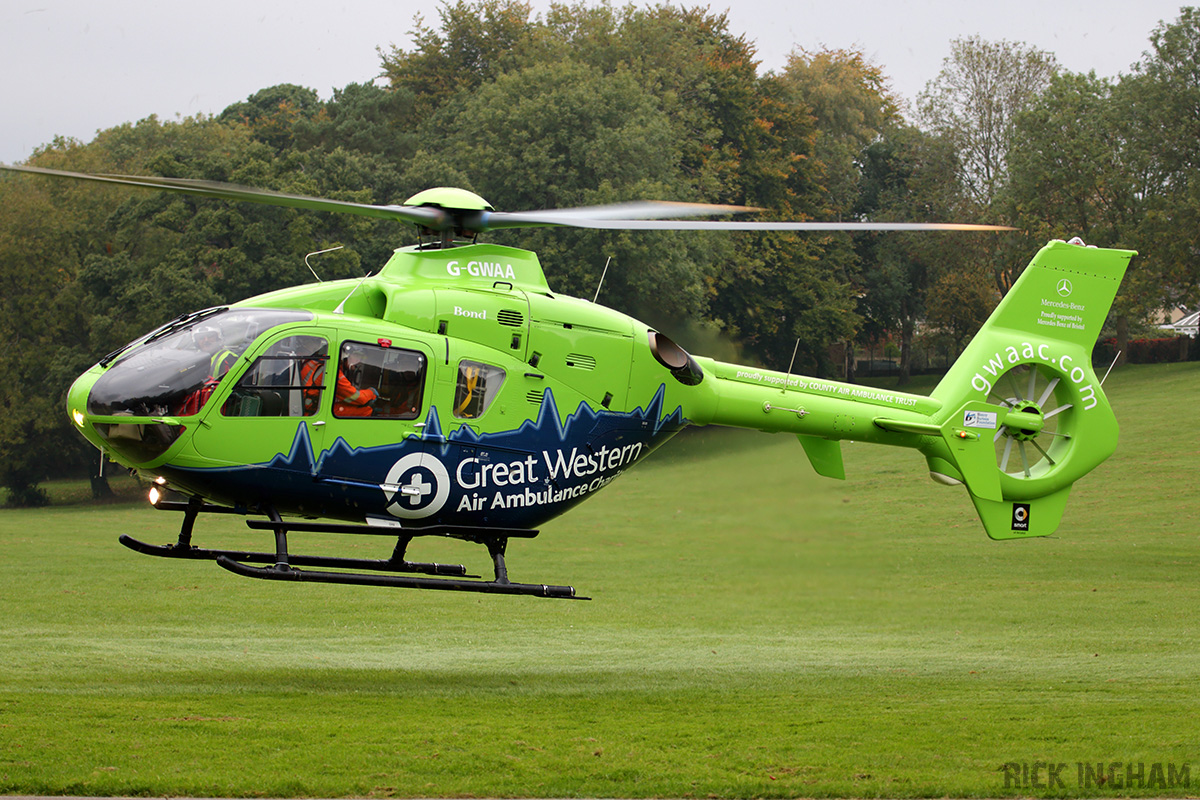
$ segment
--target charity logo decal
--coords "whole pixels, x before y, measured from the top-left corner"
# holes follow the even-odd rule
[[[969,410],[964,412],[964,426],[978,428],[996,429],[998,425],[998,415],[996,412],[974,411]]]

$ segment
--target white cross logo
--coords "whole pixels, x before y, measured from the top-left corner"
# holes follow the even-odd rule
[[[387,512],[393,516],[403,519],[417,519],[431,516],[439,512],[449,497],[450,477],[444,465],[432,454],[410,453],[397,460],[380,486],[388,503]]]
[[[414,507],[420,504],[422,498],[433,493],[433,485],[423,481],[420,473],[414,472],[411,479],[410,483],[401,487],[401,494],[411,499],[409,505]]]

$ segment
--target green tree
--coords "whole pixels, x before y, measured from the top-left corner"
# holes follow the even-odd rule
[[[1161,24],[1150,34],[1151,49],[1128,76],[1123,76],[1118,88],[1121,99],[1131,111],[1128,148],[1141,155],[1136,164],[1145,176],[1146,215],[1141,226],[1140,246],[1146,251],[1139,261],[1154,262],[1154,280],[1147,283],[1147,290],[1158,288],[1157,297],[1151,294],[1147,302],[1162,308],[1193,306],[1200,301],[1200,155],[1195,144],[1200,140],[1200,8],[1184,7],[1176,21]]]
[[[86,209],[82,221],[59,204],[74,193],[64,187],[51,188],[26,176],[10,176],[0,181],[0,247],[0,339],[5,343],[0,352],[0,373],[6,378],[0,385],[0,410],[6,422],[0,429],[0,485],[7,487],[9,505],[42,505],[48,500],[38,484],[60,465],[79,466],[84,449],[64,423],[65,388],[59,381],[62,356],[83,343],[80,322],[81,309],[60,300],[73,279],[72,265],[80,248],[87,247],[90,237],[84,222],[92,209]]]
[[[425,118],[460,94],[471,91],[494,79],[518,63],[519,55],[528,46],[532,29],[529,20],[531,5],[514,0],[457,0],[453,4],[445,3],[439,7],[440,30],[429,27],[419,15],[412,33],[415,46],[411,52],[394,47],[387,52],[380,51],[384,73],[394,89],[405,90],[414,100],[414,110],[419,117]]]
[[[378,155],[382,164],[390,164],[394,170],[413,156],[417,148],[419,121],[415,113],[415,98],[411,91],[403,89],[390,89],[368,84],[350,84],[333,92],[333,97],[314,114],[296,120],[295,142],[298,149],[305,150],[317,148],[327,151],[342,149],[353,152]]]
[[[602,11],[573,26],[557,21],[572,34],[571,49],[607,71],[627,67],[657,99],[677,133],[680,173],[697,199],[763,207],[770,218],[800,219],[823,218],[830,212],[821,169],[813,155],[819,128],[798,67],[794,76],[758,75],[753,44],[730,31],[727,17],[700,9],[684,9],[663,5],[610,15]],[[853,329],[856,320],[846,283],[852,255],[839,237],[784,234],[713,237],[702,244],[719,269],[709,279],[709,315],[723,330],[737,338],[751,357],[783,369],[800,339],[797,365],[812,372],[823,368],[828,344]]]
[[[1064,74],[1053,81],[1048,91],[1019,118],[1012,154],[1013,180],[1008,200],[1024,227],[1042,238],[1080,236],[1089,244],[1137,249],[1140,255],[1132,262],[1113,309],[1118,349],[1124,354],[1130,330],[1164,308],[1195,304],[1200,298],[1200,162],[1195,146],[1200,122],[1200,11],[1186,7],[1174,23],[1160,25],[1151,35],[1151,49],[1131,73],[1114,82],[1091,75]]]
[[[953,142],[961,162],[961,179],[967,193],[981,209],[987,209],[1006,180],[1007,161],[1016,115],[1030,104],[1048,85],[1058,66],[1053,54],[1023,44],[1005,41],[992,42],[974,36],[952,40],[951,55],[944,61],[942,70],[918,97],[918,118],[925,129],[940,134]]]
[[[499,209],[518,209],[571,207],[650,197],[677,197],[686,190],[675,179],[679,158],[673,127],[654,101],[627,72],[606,76],[585,64],[538,65],[510,73],[478,89],[460,103],[433,147],[419,153],[413,164],[426,178],[437,177],[439,168],[454,179],[472,176],[468,187],[482,194]],[[494,240],[516,244],[538,252],[557,291],[591,297],[607,259],[614,259],[603,294],[606,304],[632,309],[646,296],[670,313],[691,314],[703,311],[705,288],[695,263],[705,255],[697,243],[704,237],[640,232],[551,231],[527,230],[491,236]]]
[[[1064,74],[1056,77],[1047,92],[1019,118],[1011,157],[1012,179],[1005,196],[1021,225],[1037,241],[1078,236],[1095,246],[1136,247],[1146,223],[1147,204],[1160,189],[1148,166],[1147,150],[1131,146],[1137,122],[1129,113],[1131,98],[1126,95],[1129,85],[1122,87],[1093,75]],[[1130,323],[1144,318],[1161,304],[1159,260],[1153,252],[1136,260],[1124,280],[1112,313],[1116,326],[1119,350],[1125,352]]]
[[[826,54],[784,76],[758,76],[753,45],[730,31],[726,15],[672,6],[553,5],[542,18],[532,21],[526,4],[496,1],[443,6],[439,31],[420,23],[414,49],[383,56],[391,85],[422,96],[422,146],[407,167],[408,182],[466,184],[503,208],[537,208],[648,197],[761,206],[773,218],[837,218],[844,213],[853,180],[853,158],[833,145],[845,131],[830,134],[825,161],[813,157],[819,127],[814,109],[859,136],[890,103],[881,97],[881,75],[858,57]],[[709,236],[633,233],[591,234],[557,231],[498,237],[538,251],[560,290],[589,296],[609,255],[615,260],[603,293],[604,301],[668,328],[672,318],[704,314],[745,343],[751,355],[775,365],[789,359],[798,336],[804,340],[802,366],[818,368],[828,342],[853,330],[856,320],[845,281],[853,272],[853,253],[845,236],[741,235]],[[855,112],[838,111],[837,94],[844,89],[856,92],[842,101]],[[844,185],[831,192],[825,182],[836,171]],[[596,96],[625,116],[604,115]]]
[[[900,385],[907,383],[911,375],[913,342],[918,326],[934,308],[937,312],[936,324],[952,326],[957,332],[983,322],[977,305],[970,319],[945,315],[948,295],[959,293],[967,286],[978,286],[979,280],[964,277],[978,272],[971,268],[972,241],[942,233],[913,233],[865,236],[858,245],[862,261],[862,313],[900,340]],[[954,177],[958,169],[957,155],[951,142],[909,126],[896,125],[863,153],[863,179],[859,210],[864,217],[881,221],[943,222],[953,220],[960,213],[963,202]]]
[[[926,297],[924,322],[929,332],[945,337],[949,342],[954,353],[961,352],[969,338],[977,332],[1000,300],[989,271],[975,263],[959,261],[947,268],[941,263],[936,276],[929,286]]]
[[[863,152],[871,145],[879,141],[887,127],[899,121],[898,104],[887,88],[887,80],[881,69],[867,60],[860,51],[827,49],[813,53],[798,51],[790,56],[782,77],[788,104],[811,115],[814,129],[811,153],[806,159],[817,203],[814,214],[817,219],[833,221],[855,219],[860,212],[860,196],[863,189]],[[861,263],[851,234],[822,237],[822,263],[843,283],[862,287]],[[846,312],[842,327],[851,335],[862,332],[857,319]],[[854,379],[853,341],[848,338],[845,345],[851,357],[846,361],[846,378]]]
[[[826,49],[815,53],[795,52],[789,58],[783,76],[790,102],[809,111],[815,119],[816,133],[812,157],[818,167],[823,196],[823,218],[846,219],[852,215],[859,198],[862,173],[859,161],[863,150],[880,139],[886,127],[899,121],[898,103],[887,88],[887,79],[880,67],[870,63],[860,51]]]
[[[443,10],[443,31],[426,30],[412,53],[390,55],[385,64],[394,87],[434,86],[439,101],[422,128],[422,147],[408,167],[410,182],[467,184],[501,208],[551,207],[647,198],[742,203],[766,208],[773,217],[810,218],[820,213],[822,191],[809,155],[814,135],[813,117],[779,77],[758,78],[752,45],[730,32],[726,16],[665,5],[615,9],[608,3],[593,7],[555,5],[541,21],[531,22],[523,4],[493,4],[491,17],[479,6],[457,5]],[[851,304],[841,286],[845,267],[815,257],[829,241],[789,236],[550,232],[527,232],[499,238],[538,251],[560,290],[589,297],[609,256],[614,258],[602,295],[605,302],[664,326],[705,313],[747,344],[753,354],[774,363],[790,357],[797,335],[803,335],[814,366],[830,337],[853,327]],[[479,39],[520,43],[505,55],[480,59],[467,55],[492,46],[463,46]]]
[[[312,89],[291,84],[281,84],[258,91],[246,100],[227,107],[217,118],[222,121],[235,121],[244,123],[253,129],[257,138],[278,150],[282,150],[292,145],[297,124],[301,120],[310,119],[319,112],[321,105],[317,92]]]

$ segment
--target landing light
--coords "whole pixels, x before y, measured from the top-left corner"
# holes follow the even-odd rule
[[[77,409],[73,409],[72,412],[72,417],[77,426],[82,428],[85,423],[85,417],[83,413]]]
[[[162,494],[160,488],[157,486],[153,486],[149,491],[149,501],[152,505],[156,506],[162,498]]]

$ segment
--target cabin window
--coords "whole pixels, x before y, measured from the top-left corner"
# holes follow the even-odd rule
[[[392,346],[345,342],[340,350],[333,406],[334,417],[343,418],[369,417],[379,419],[416,419],[421,410],[427,364],[424,353]]]
[[[498,367],[477,362],[464,360],[460,362],[453,406],[453,417],[464,419],[478,418],[484,414],[498,393],[506,375],[505,371]]]
[[[323,337],[308,335],[288,336],[276,342],[251,365],[236,386],[222,408],[224,416],[256,417],[300,417],[316,415],[326,383],[325,375],[328,358],[328,344]]]

